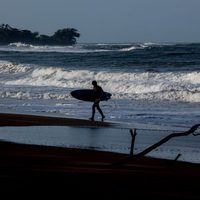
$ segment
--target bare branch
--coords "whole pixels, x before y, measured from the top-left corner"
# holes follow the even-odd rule
[[[193,126],[188,130],[189,131],[177,133],[173,133],[167,136],[158,142],[144,150],[144,151],[141,152],[134,156],[138,157],[143,156],[145,155],[159,146],[165,143],[170,140],[170,139],[175,137],[186,136],[192,134],[194,135],[194,133],[198,128],[200,125],[200,124],[197,124]],[[200,134],[195,134],[195,136],[198,135]]]

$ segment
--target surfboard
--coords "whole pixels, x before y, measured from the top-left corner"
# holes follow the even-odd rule
[[[94,91],[91,89],[78,89],[80,90],[75,90],[70,93],[72,97],[73,97],[80,100],[92,102],[94,101]],[[101,95],[100,100],[102,101],[106,101],[110,99],[112,95],[111,93],[105,92]]]

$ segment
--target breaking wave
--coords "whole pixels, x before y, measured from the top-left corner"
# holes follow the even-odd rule
[[[67,70],[63,68],[38,66],[13,63],[5,61],[0,61],[0,86],[1,84],[0,95],[3,98],[40,98],[69,98],[69,95],[66,95],[66,91],[83,88],[91,88],[91,81],[95,79],[102,85],[105,90],[113,94],[113,98],[120,99],[148,100],[157,101],[172,101],[195,102],[200,102],[200,72],[192,72],[188,73],[180,72],[122,72],[103,71],[80,70]],[[54,92],[52,88],[57,88]]]

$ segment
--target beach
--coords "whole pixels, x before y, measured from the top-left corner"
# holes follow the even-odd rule
[[[113,44],[109,43],[79,44],[72,46],[41,46],[19,43],[12,43],[8,45],[0,45],[0,158],[0,187],[5,194],[37,198],[42,195],[46,197],[74,198],[80,196],[85,198],[98,199],[132,198],[151,197],[155,199],[200,199],[198,188],[198,183],[200,167],[200,137],[196,137],[192,134],[172,139],[143,156],[137,157],[135,156],[170,135],[188,131],[194,124],[199,124],[200,114],[199,110],[200,102],[199,44],[187,43],[139,43]],[[95,121],[88,120],[92,113],[92,103],[73,98],[70,92],[80,89],[91,89],[93,80],[97,81],[103,90],[112,94],[111,99],[100,102],[101,108],[106,117],[103,123],[98,111],[95,116]],[[134,144],[131,130],[136,134]]]
[[[48,197],[60,197],[64,195],[71,198],[81,197],[97,199],[111,198],[110,199],[118,198],[122,199],[130,197],[134,198],[145,197],[151,197],[155,199],[199,199],[200,197],[198,182],[200,176],[199,172],[200,168],[199,164],[163,159],[152,158],[144,156],[139,158],[130,157],[130,155],[126,154],[84,149],[56,147],[44,145],[22,144],[5,141],[0,141],[0,185],[3,192],[7,192],[8,196],[14,194],[7,191],[15,191],[15,195],[20,196],[26,196],[27,193],[33,197],[40,195]],[[18,125],[23,126],[27,126],[27,120],[35,124],[37,117],[29,115],[1,114],[1,118],[4,119],[0,126],[17,126],[17,123],[21,121]],[[86,120],[70,119],[65,118],[65,126],[91,126],[90,122]],[[40,116],[40,125],[44,122],[46,126],[56,125],[63,125],[63,118],[53,119]],[[13,119],[5,122],[8,118]],[[92,122],[94,126],[99,125]],[[15,124],[12,123],[15,118]]]
[[[92,89],[92,80],[96,80],[103,90],[112,94],[111,99],[100,103],[102,109],[106,117],[106,121],[116,121],[126,123],[138,123],[154,125],[165,125],[176,128],[179,127],[187,128],[199,122],[199,111],[200,93],[199,82],[200,78],[199,69],[200,64],[199,57],[200,45],[191,43],[146,43],[106,44],[97,43],[91,44],[77,44],[73,46],[41,46],[18,43],[12,43],[8,45],[0,45],[0,112],[11,113],[29,114],[65,117],[69,118],[88,119],[91,115],[91,102],[81,101],[72,97],[70,92],[80,89]],[[96,114],[96,120],[100,120],[100,115]]]

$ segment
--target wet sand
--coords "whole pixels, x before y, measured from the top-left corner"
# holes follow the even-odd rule
[[[20,197],[24,196],[28,198],[33,197],[52,197],[68,199],[82,198],[86,199],[124,199],[128,198],[137,199],[141,197],[147,197],[157,199],[200,199],[199,185],[200,175],[200,164],[195,164],[184,162],[144,157],[138,158],[130,157],[125,154],[114,153],[89,150],[75,149],[34,145],[18,144],[4,141],[0,141],[0,186],[2,194],[4,193],[8,196],[12,195]],[[15,126],[38,125],[38,123],[44,125],[64,125],[82,126],[90,124],[94,125],[96,122],[92,122],[85,120],[46,117],[38,116],[7,114],[0,114],[1,118],[0,126]],[[100,125],[110,125],[105,122],[97,122]]]
[[[44,116],[35,115],[21,114],[1,113],[0,114],[0,126],[29,126],[40,125],[55,126],[59,125],[70,126],[88,126],[97,127],[95,126],[102,127],[100,126],[105,127],[113,125],[111,124],[113,123],[98,121],[92,121],[83,119],[67,118],[62,117]]]

